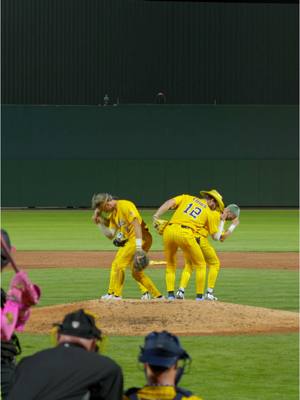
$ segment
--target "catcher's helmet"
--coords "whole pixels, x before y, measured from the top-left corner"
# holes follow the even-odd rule
[[[166,331],[160,332],[153,332],[146,336],[145,339],[144,347],[141,347],[141,351],[139,357],[139,361],[154,366],[170,368],[173,365],[179,360],[190,360],[190,356],[188,354],[181,346],[178,338],[170,333]]]

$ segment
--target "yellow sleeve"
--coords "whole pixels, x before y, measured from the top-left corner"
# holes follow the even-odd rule
[[[181,202],[182,202],[184,195],[180,195],[173,198],[174,202],[175,200],[176,207],[176,209]]]
[[[220,222],[220,212],[216,211],[210,211],[212,212],[208,212],[208,223],[207,225],[208,231],[210,235],[213,235],[218,232],[218,230]]]
[[[140,222],[141,218],[139,213],[135,205],[131,202],[127,202],[125,212],[126,218],[130,225],[132,223],[134,219],[136,219]]]
[[[109,228],[116,229],[118,228],[115,222],[112,218],[110,218],[109,223]]]

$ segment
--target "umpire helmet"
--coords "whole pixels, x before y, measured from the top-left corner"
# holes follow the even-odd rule
[[[94,316],[90,313],[81,309],[80,309],[72,313],[67,314],[61,324],[53,324],[58,327],[57,332],[60,334],[79,337],[83,338],[90,339],[96,338],[101,340],[101,330],[97,328],[96,322]]]
[[[179,360],[190,360],[190,356],[188,354],[181,346],[178,338],[167,331],[157,332],[154,331],[145,337],[144,347],[141,347],[141,351],[139,357],[139,361],[154,366],[169,368],[173,365]]]

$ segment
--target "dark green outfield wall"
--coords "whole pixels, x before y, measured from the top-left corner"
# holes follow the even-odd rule
[[[98,191],[107,191],[133,200],[140,206],[156,206],[169,197],[183,192],[196,193],[201,189],[216,188],[222,192],[226,202],[236,202],[243,206],[298,206],[298,106],[219,106],[183,105],[163,106],[132,105],[113,107],[54,106],[2,106],[2,207],[37,206],[89,206],[91,195]]]

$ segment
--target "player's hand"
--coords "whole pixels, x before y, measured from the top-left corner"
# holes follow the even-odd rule
[[[225,221],[227,219],[228,215],[228,210],[225,208],[223,212],[223,214],[222,212],[220,219],[221,217],[221,220]]]
[[[102,217],[100,211],[96,209],[92,217],[92,221],[96,224],[102,224],[107,226],[108,224],[106,219]]]
[[[100,214],[98,209],[95,209],[94,214],[92,216],[92,220],[95,224],[99,224],[100,222],[100,218],[99,220]]]
[[[232,219],[232,224],[235,224],[233,225],[238,226],[240,222],[238,217],[236,217],[233,221]]]

